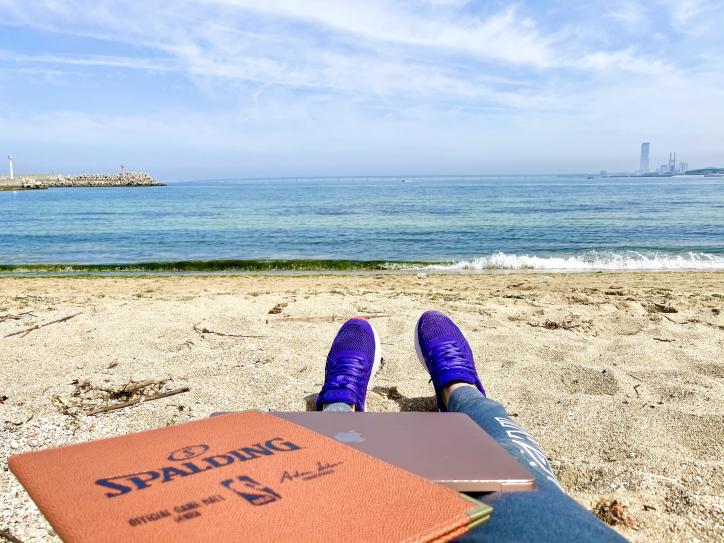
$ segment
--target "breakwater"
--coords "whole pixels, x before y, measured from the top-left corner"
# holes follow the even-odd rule
[[[68,176],[60,174],[46,175],[24,175],[18,176],[14,179],[4,178],[0,179],[0,189],[11,190],[25,190],[70,187],[127,187],[150,186],[162,186],[163,184],[155,180],[150,174],[143,172],[127,172],[123,174],[82,174],[74,176]]]

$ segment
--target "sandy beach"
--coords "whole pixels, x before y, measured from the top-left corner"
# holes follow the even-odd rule
[[[0,527],[24,541],[58,540],[6,465],[11,454],[127,433],[205,417],[218,410],[305,410],[322,384],[325,355],[337,328],[347,316],[368,315],[382,336],[384,363],[370,385],[369,411],[433,410],[432,389],[416,358],[412,341],[414,324],[421,311],[433,307],[449,313],[465,331],[473,347],[481,377],[490,397],[503,402],[510,414],[540,442],[567,492],[590,510],[602,500],[617,500],[625,506],[627,522],[614,527],[632,541],[714,541],[724,537],[724,273],[619,273],[455,275],[400,274],[46,278],[0,278],[0,416],[4,428],[0,448]],[[96,409],[184,387],[189,391],[118,410],[89,416]]]

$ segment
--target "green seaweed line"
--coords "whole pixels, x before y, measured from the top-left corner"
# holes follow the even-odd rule
[[[433,264],[426,262],[336,260],[285,260],[264,259],[260,260],[219,260],[197,261],[154,262],[111,264],[0,264],[0,272],[10,273],[15,272],[167,272],[208,272],[231,271],[334,271],[361,270],[380,271],[419,267]]]

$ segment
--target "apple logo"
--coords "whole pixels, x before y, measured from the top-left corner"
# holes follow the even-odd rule
[[[365,438],[363,438],[361,433],[353,430],[349,431],[339,432],[334,435],[334,439],[343,443],[357,443],[365,441]]]

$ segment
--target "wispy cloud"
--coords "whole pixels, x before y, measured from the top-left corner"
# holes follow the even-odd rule
[[[635,0],[619,0],[621,1],[611,3],[607,12],[608,17],[623,24],[628,30],[642,32],[649,32],[652,22],[649,14],[639,1]]]
[[[612,75],[619,78],[622,72],[641,75],[651,79],[653,81],[658,81],[658,77],[663,76],[673,76],[674,71],[672,66],[664,60],[656,58],[650,58],[643,56],[634,54],[631,50],[622,50],[624,51],[590,53],[582,57],[579,63],[580,68],[596,70],[601,73]]]
[[[444,50],[468,54],[481,59],[492,59],[544,67],[554,63],[554,54],[550,47],[555,38],[540,35],[533,20],[519,15],[513,6],[487,17],[479,17],[461,13],[456,9],[465,4],[458,2],[430,3],[430,9],[421,10],[415,3],[398,3],[376,0],[349,3],[326,0],[292,0],[285,2],[267,3],[250,0],[216,0],[220,4],[239,7],[273,16],[283,16],[291,19],[307,21],[337,32],[376,42]]]
[[[173,63],[135,57],[121,57],[105,55],[64,56],[60,55],[29,55],[0,49],[0,62],[28,65],[37,64],[62,64],[81,66],[91,66],[115,68],[123,68],[148,71],[179,71],[180,67]]]
[[[699,0],[676,0],[667,2],[671,15],[671,23],[674,28],[680,31],[687,31],[694,30],[698,27],[704,26],[708,22],[702,18],[708,13],[717,12],[716,5],[711,2]],[[720,19],[719,24],[722,24]],[[719,7],[721,10],[721,3]]]

